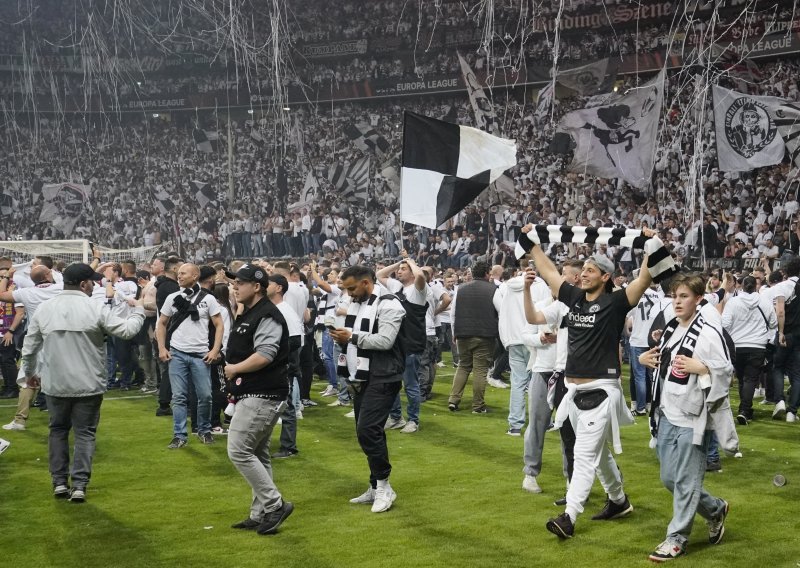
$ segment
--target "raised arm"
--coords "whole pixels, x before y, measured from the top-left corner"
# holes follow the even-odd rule
[[[529,254],[533,259],[538,275],[542,277],[551,289],[552,294],[556,297],[558,297],[559,290],[562,284],[562,278],[557,268],[550,258],[545,253],[541,246],[534,244]],[[533,229],[533,225],[530,224],[523,227],[522,232],[527,233]]]
[[[524,284],[523,288],[524,308],[526,320],[530,324],[542,325],[547,323],[544,314],[536,309],[532,297],[530,290],[530,287],[536,277],[536,273],[530,268],[526,270]]]

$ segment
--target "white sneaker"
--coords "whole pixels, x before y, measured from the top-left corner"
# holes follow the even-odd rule
[[[22,431],[26,430],[25,424],[19,423],[13,420],[11,423],[3,425],[2,428],[3,430],[16,431]]]
[[[353,504],[372,504],[375,499],[375,490],[371,486],[364,493],[357,497],[350,499],[349,502]]]
[[[796,414],[791,412],[787,412],[786,415],[786,422],[791,423],[793,423],[797,421],[797,416]]]
[[[4,439],[0,438],[0,454],[1,454],[6,451],[11,444],[12,443]]]
[[[347,418],[355,418],[355,414],[354,410],[351,410],[351,411],[347,413],[344,415],[343,416]]]
[[[419,428],[417,423],[413,421],[408,421],[405,425],[400,431],[402,432],[400,433],[413,433],[417,432]]]
[[[338,390],[331,385],[328,385],[324,391],[320,392],[320,396],[325,397],[333,396],[337,396],[338,394]]]
[[[505,389],[509,388],[507,384],[505,382],[492,378],[491,378],[487,380],[487,381],[489,385],[495,388],[504,389]]]
[[[523,489],[531,493],[542,493],[542,490],[538,484],[537,480],[535,476],[525,475],[522,485]]]
[[[385,430],[394,429],[400,429],[406,426],[407,422],[401,417],[397,419],[393,418],[390,416],[387,420],[384,427]]]
[[[296,413],[296,419],[299,420],[303,420],[304,418],[303,412],[301,410],[297,410]]]
[[[781,401],[777,403],[773,411],[772,418],[775,419],[780,419],[785,412],[786,408],[785,401],[781,400]]]
[[[375,491],[374,501],[371,510],[374,513],[380,513],[389,510],[396,498],[396,494],[392,489],[388,482],[389,481],[378,481],[378,486]]]
[[[441,361],[437,363],[437,367],[440,368],[446,367],[445,366],[445,364]]]
[[[344,402],[344,403],[337,399],[337,400],[331,403],[327,404],[328,407],[348,407],[351,405],[348,403]]]

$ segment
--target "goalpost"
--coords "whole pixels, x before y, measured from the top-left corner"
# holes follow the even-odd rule
[[[55,263],[62,261],[68,265],[75,262],[81,262],[90,263],[92,256],[91,242],[84,240],[40,240],[0,241],[0,256],[10,257],[14,264],[24,264],[32,261],[35,256],[44,255],[52,257]],[[141,247],[129,249],[113,249],[101,246],[96,247],[102,252],[102,261],[118,262],[129,259],[134,261],[138,264],[150,262],[160,249],[161,245],[147,247]]]

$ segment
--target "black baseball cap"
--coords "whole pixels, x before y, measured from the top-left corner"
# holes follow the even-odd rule
[[[207,265],[201,265],[200,268],[199,283],[210,278],[216,276],[217,271],[211,266]]]
[[[86,280],[101,281],[104,277],[95,271],[90,265],[83,263],[74,263],[65,268],[63,272],[63,278],[64,284],[71,285],[76,285]]]
[[[266,288],[268,285],[268,275],[264,269],[259,266],[249,264],[245,264],[235,273],[228,271],[224,272],[229,279],[238,279],[242,281],[255,282],[262,284]]]
[[[278,274],[274,274],[269,276],[269,282],[273,282],[281,286],[282,290],[281,294],[284,295],[288,292],[289,286],[287,279],[282,275]]]

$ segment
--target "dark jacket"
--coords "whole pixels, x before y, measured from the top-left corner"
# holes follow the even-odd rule
[[[456,299],[453,336],[457,338],[475,337],[494,338],[499,337],[498,326],[498,315],[493,303],[494,295],[497,289],[493,283],[485,280],[476,280],[458,287]]]

